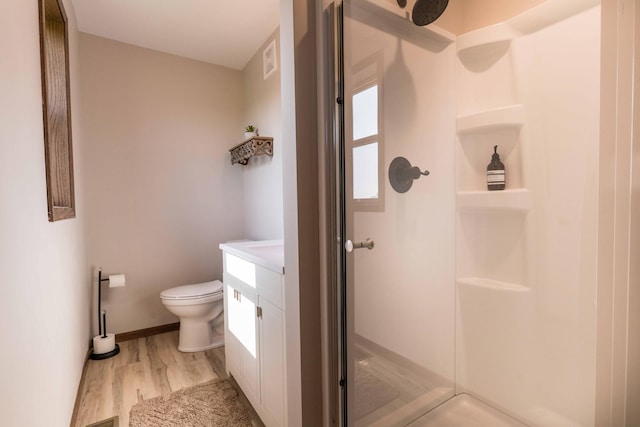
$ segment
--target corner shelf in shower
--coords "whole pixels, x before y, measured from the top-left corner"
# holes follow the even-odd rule
[[[457,192],[457,207],[459,211],[517,211],[526,212],[531,210],[532,204],[529,189],[513,189],[498,191],[461,191]]]
[[[458,117],[457,120],[457,131],[459,135],[470,134],[512,128],[519,128],[524,125],[526,117],[525,107],[520,104],[492,109]]]
[[[512,39],[518,36],[518,32],[511,27],[508,22],[504,22],[487,27],[482,28],[460,35],[456,42],[458,57],[462,58],[474,56],[479,58],[487,55],[488,51],[493,50],[497,47],[502,46],[508,47]]]
[[[471,277],[464,277],[460,278],[457,278],[456,282],[459,285],[485,289],[489,290],[493,290],[517,292],[530,292],[531,289],[525,286],[518,284],[485,278]]]

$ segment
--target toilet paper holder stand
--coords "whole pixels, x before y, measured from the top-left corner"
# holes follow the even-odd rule
[[[107,332],[106,325],[106,311],[101,310],[101,290],[103,282],[109,282],[110,280],[109,276],[103,279],[101,267],[98,270],[98,315],[99,335],[93,339],[109,339]],[[111,348],[105,352],[100,353],[96,353],[93,348],[90,355],[90,359],[97,360],[107,359],[116,355],[120,352],[120,346],[114,341],[113,347],[109,347]]]

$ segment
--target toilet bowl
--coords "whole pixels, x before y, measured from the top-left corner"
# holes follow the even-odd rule
[[[160,295],[162,302],[169,311],[180,318],[179,343],[178,349],[183,352],[191,352],[202,351],[224,345],[223,284],[218,280],[209,282],[180,286],[164,290]]]

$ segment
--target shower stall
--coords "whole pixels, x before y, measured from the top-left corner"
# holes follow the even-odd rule
[[[344,0],[335,4],[336,46],[335,195],[337,311],[339,335],[338,389],[341,425],[358,426],[593,426],[596,378],[596,317],[598,246],[598,180],[600,128],[600,2],[596,0],[533,0],[525,2],[469,1]],[[487,191],[487,170],[496,146],[505,170],[505,190]],[[510,11],[494,7],[509,3]]]

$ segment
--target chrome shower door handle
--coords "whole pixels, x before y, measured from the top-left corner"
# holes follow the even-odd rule
[[[354,243],[352,240],[347,240],[345,244],[345,250],[350,253],[351,252],[355,249],[357,249],[366,248],[370,250],[374,248],[374,241],[369,238],[368,237],[365,241],[357,242]]]

